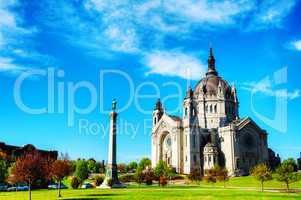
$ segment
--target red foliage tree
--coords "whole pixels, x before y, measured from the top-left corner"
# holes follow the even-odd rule
[[[51,169],[51,175],[54,180],[57,181],[58,185],[58,197],[61,197],[61,181],[70,174],[72,169],[71,167],[71,163],[69,161],[65,160],[57,160],[53,162]]]
[[[38,152],[34,151],[32,152],[24,155],[16,160],[16,162],[11,172],[12,181],[16,183],[27,183],[29,188],[29,200],[31,200],[31,190],[32,184],[38,180],[44,180],[49,178],[49,169],[48,160],[40,155]]]

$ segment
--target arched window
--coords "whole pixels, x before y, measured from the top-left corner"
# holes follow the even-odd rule
[[[206,105],[205,107],[205,111],[207,114],[208,110],[208,105]]]
[[[155,126],[157,122],[157,118],[155,116],[154,120],[154,124]]]
[[[188,113],[188,109],[186,107],[185,109],[185,117],[187,117]]]
[[[211,114],[213,110],[212,109],[212,105],[210,105],[210,112]]]
[[[215,105],[214,108],[214,112],[217,113],[217,105]]]

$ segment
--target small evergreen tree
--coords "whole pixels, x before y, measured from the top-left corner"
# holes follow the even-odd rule
[[[8,166],[7,162],[3,159],[0,158],[0,183],[4,183],[6,179],[8,176]]]
[[[76,177],[77,177],[81,185],[89,176],[89,171],[87,163],[85,160],[78,160],[76,164],[76,169],[74,175]]]

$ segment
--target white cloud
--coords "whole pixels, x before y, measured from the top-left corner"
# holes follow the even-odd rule
[[[111,25],[113,26],[109,26],[105,31],[104,34],[106,37],[106,39],[110,39],[109,44],[111,48],[112,49],[117,51],[126,52],[134,52],[138,51],[137,46],[138,48],[138,43],[137,36],[134,29],[129,28],[124,30],[125,29],[122,30],[119,26],[115,25]]]
[[[206,70],[206,66],[198,59],[193,56],[185,54],[178,52],[157,51],[152,53],[147,54],[144,60],[143,60],[145,65],[148,69],[147,74],[157,74],[167,76],[180,77],[186,79],[198,80],[204,76]]]
[[[281,28],[283,21],[285,18],[290,12],[297,2],[297,0],[270,0],[268,1],[262,1],[262,2],[255,11],[256,11],[254,16],[251,20],[251,21],[250,25],[248,29],[253,30],[258,30],[270,28]]]
[[[273,86],[272,81],[268,78],[266,78],[259,82],[255,82],[245,83],[244,84],[241,88],[245,90],[252,91],[250,92],[256,93],[258,92],[268,96],[280,97],[281,98],[286,98],[290,100],[296,99],[296,98],[300,97],[300,91],[299,89],[295,89],[292,91],[290,92],[286,90],[288,89],[274,89]]]
[[[7,74],[16,74],[33,69],[30,67],[26,67],[26,65],[21,65],[17,64],[18,58],[26,61],[28,66],[32,60],[35,64],[39,61],[44,62],[49,61],[49,57],[38,52],[33,48],[33,40],[30,39],[37,31],[35,27],[31,27],[25,28],[23,25],[23,18],[17,12],[15,8],[19,8],[21,4],[18,0],[0,0],[0,72]]]
[[[18,74],[25,71],[29,70],[28,68],[20,67],[20,66],[15,64],[13,60],[10,58],[0,57],[0,72],[3,72],[11,74]]]
[[[290,44],[290,48],[291,46],[294,50],[301,51],[301,40],[294,40],[296,41],[292,41]]]

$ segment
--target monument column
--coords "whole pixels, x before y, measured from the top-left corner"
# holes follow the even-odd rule
[[[101,188],[113,188],[124,187],[124,185],[118,181],[118,172],[116,158],[116,138],[116,128],[117,118],[116,107],[117,103],[115,99],[114,99],[112,103],[112,111],[110,114],[110,123],[109,142],[108,157],[108,161],[106,171],[105,179],[100,187]]]

